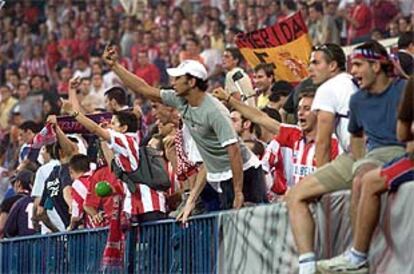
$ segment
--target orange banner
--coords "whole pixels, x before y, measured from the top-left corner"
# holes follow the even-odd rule
[[[272,64],[274,68],[274,72],[277,80],[285,80],[291,82],[298,82],[305,78],[308,74],[307,69],[312,49],[312,45],[305,22],[304,21],[299,11],[292,15],[272,26],[263,29],[259,29],[248,33],[242,33],[237,36],[236,43],[242,54],[250,66],[254,67],[260,63],[265,63]]]

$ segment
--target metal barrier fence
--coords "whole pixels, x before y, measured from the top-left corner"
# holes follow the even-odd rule
[[[206,215],[193,218],[185,228],[173,220],[167,220],[142,224],[132,228],[126,233],[124,273],[217,273],[219,232],[218,227],[218,219],[216,215]],[[101,262],[107,236],[107,228],[84,230],[46,235],[38,235],[9,239],[0,241],[0,273],[98,273],[102,272],[101,267]]]

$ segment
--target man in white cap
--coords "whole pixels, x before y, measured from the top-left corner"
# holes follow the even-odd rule
[[[207,88],[207,71],[201,63],[193,60],[185,60],[176,68],[167,69],[167,73],[172,77],[173,90],[163,90],[150,86],[142,79],[133,74],[119,64],[117,53],[113,47],[108,47],[103,54],[103,59],[128,88],[138,94],[142,95],[155,102],[160,102],[176,108],[181,114],[183,121],[188,127],[191,135],[196,143],[203,161],[207,175],[207,181],[219,194],[220,209],[238,208],[242,207],[244,201],[258,203],[265,201],[265,190],[262,171],[260,167],[260,161],[239,140],[231,122],[229,112],[217,99],[205,92]],[[201,190],[201,186],[193,190],[193,194]],[[191,198],[199,195],[190,195]]]

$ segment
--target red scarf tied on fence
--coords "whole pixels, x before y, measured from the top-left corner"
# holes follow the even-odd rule
[[[119,270],[123,268],[124,264],[124,234],[122,226],[127,222],[122,210],[123,206],[123,196],[117,192],[112,195],[113,203],[113,208],[109,223],[109,231],[107,241],[104,252],[103,257],[102,266],[103,270]]]

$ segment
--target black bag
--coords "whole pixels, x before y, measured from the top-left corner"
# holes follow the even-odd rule
[[[165,162],[161,154],[155,149],[150,147],[144,146],[139,147],[139,165],[137,170],[132,172],[126,172],[121,169],[116,163],[114,158],[111,164],[111,168],[115,175],[121,180],[126,183],[130,192],[133,193],[135,192],[137,183],[145,184],[154,190],[165,191],[169,189],[171,185],[168,173],[165,167]]]

